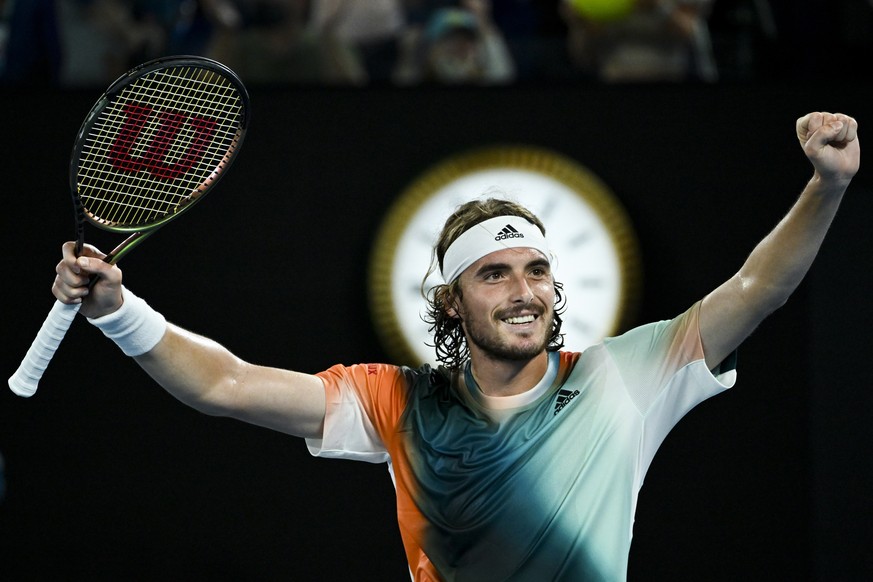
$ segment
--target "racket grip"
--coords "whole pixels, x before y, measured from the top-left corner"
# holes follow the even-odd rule
[[[30,397],[36,392],[39,381],[79,310],[81,304],[67,304],[56,301],[17,370],[8,380],[9,387],[16,394],[23,397]]]

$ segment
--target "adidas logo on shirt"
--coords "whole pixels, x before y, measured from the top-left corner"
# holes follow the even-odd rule
[[[512,238],[524,238],[524,235],[516,230],[513,226],[507,224],[499,233],[494,240],[499,241]]]
[[[577,396],[581,393],[577,390],[571,391],[566,389],[559,389],[555,403],[555,408],[553,416],[555,416]]]

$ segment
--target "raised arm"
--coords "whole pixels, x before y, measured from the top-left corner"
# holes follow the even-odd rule
[[[253,365],[240,359],[218,343],[168,323],[155,346],[134,358],[137,363],[157,382],[180,401],[206,414],[231,417],[293,435],[320,438],[325,407],[324,389],[321,380],[314,376],[280,369]],[[101,317],[123,314],[122,307],[149,310],[134,317],[134,325],[138,325],[138,320],[153,320],[156,315],[145,304],[122,289],[122,274],[119,268],[102,262],[102,253],[87,244],[80,258],[74,255],[72,243],[66,243],[63,250],[63,258],[57,267],[57,275],[53,288],[54,296],[66,303],[82,303],[80,314],[99,322]],[[89,292],[88,281],[92,274],[100,278]],[[126,297],[130,304],[124,306]]]
[[[700,330],[707,364],[713,369],[728,355],[771,313],[786,302],[806,274],[818,252],[848,186],[859,167],[860,151],[856,121],[847,115],[816,112],[806,115],[796,121],[797,138],[814,169],[813,176],[790,211],[756,247],[738,272],[703,300],[700,316]]]

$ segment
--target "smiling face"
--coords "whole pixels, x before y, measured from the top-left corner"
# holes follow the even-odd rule
[[[541,252],[531,248],[523,247],[495,251],[476,261],[461,274],[459,281],[461,293],[451,314],[460,317],[472,358],[518,361],[529,360],[545,352],[551,331],[554,315],[555,289],[549,261]]]

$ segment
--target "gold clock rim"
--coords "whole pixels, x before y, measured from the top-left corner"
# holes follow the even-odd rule
[[[611,335],[628,325],[635,315],[641,292],[642,277],[639,247],[634,228],[621,202],[610,188],[583,164],[563,154],[547,148],[524,145],[498,145],[478,148],[455,154],[433,165],[408,185],[389,208],[377,232],[370,256],[369,273],[369,305],[376,333],[390,358],[399,365],[419,366],[423,363],[404,333],[395,310],[392,291],[394,257],[401,237],[409,222],[432,196],[450,183],[466,175],[488,169],[507,168],[537,172],[562,183],[592,208],[606,228],[618,257],[621,284],[615,319],[611,327]],[[424,280],[428,264],[420,274]]]

